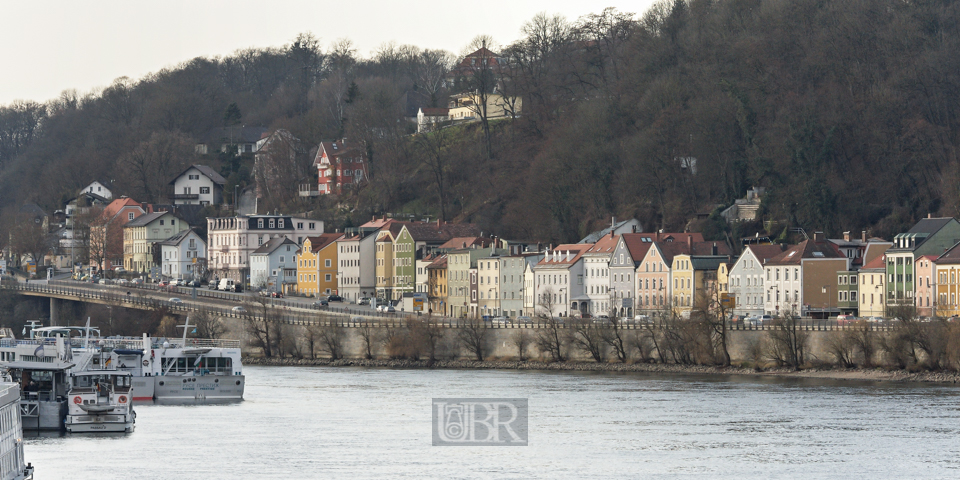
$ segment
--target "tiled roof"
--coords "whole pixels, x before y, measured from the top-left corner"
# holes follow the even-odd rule
[[[588,254],[612,254],[619,240],[619,235],[605,235],[590,247],[585,253]]]
[[[886,260],[885,255],[880,255],[870,261],[862,267],[862,270],[871,269],[885,269],[885,264]]]
[[[485,237],[454,237],[438,247],[441,249],[460,249],[469,247],[475,245],[479,247],[487,247],[494,243],[492,239]]]
[[[163,241],[157,243],[161,244],[159,245],[176,246],[183,242],[187,238],[190,233],[196,233],[194,229],[190,228],[191,229],[184,230],[169,238]]]
[[[315,253],[318,252],[329,245],[344,237],[344,234],[340,233],[327,233],[316,236],[309,236],[305,238],[311,242],[311,252]]]
[[[432,263],[427,266],[427,268],[446,268],[447,264],[447,255],[441,255],[432,262]]]
[[[169,212],[163,211],[159,211],[157,212],[147,213],[140,216],[128,222],[125,226],[125,228],[128,227],[132,228],[145,226],[165,215],[169,214]]]
[[[760,262],[762,264],[766,263],[766,261],[779,255],[788,247],[783,244],[754,244],[746,246]]]
[[[188,171],[192,168],[194,168],[201,172],[205,176],[209,178],[216,184],[221,185],[225,185],[225,180],[220,174],[216,172],[211,168],[205,165],[192,165],[186,169],[178,175],[173,178],[170,182],[171,185],[175,183],[178,178],[182,176]]]
[[[837,248],[834,244],[827,242],[816,242],[812,240],[806,240],[798,244],[790,247],[780,254],[768,260],[767,265],[799,265],[803,259],[824,258],[846,258]]]
[[[297,247],[297,243],[285,237],[276,237],[271,239],[252,252],[251,255],[266,254],[270,254],[282,245],[287,244],[291,244]]]

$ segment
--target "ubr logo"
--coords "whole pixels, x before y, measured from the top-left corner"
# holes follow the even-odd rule
[[[432,400],[433,408],[433,446],[461,445],[480,446],[526,446],[528,441],[527,417],[528,413],[527,399],[476,399],[436,398]]]

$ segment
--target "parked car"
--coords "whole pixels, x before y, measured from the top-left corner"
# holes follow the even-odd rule
[[[361,297],[363,298],[358,298],[357,303],[359,305],[369,305],[371,301],[371,297]]]
[[[881,323],[885,320],[881,317],[877,316],[871,316],[865,320],[869,323]]]
[[[758,327],[763,325],[763,322],[760,316],[749,316],[743,319],[743,325],[749,327]]]
[[[516,323],[532,323],[532,318],[529,316],[521,315],[523,316],[518,316],[516,319]]]
[[[121,273],[126,271],[124,267],[120,266],[114,268],[114,271],[118,273]]]
[[[497,316],[497,317],[492,318],[491,323],[497,325],[506,325],[510,323],[510,321],[508,317],[502,316]]]
[[[167,301],[170,303],[178,304],[182,304],[183,303],[181,299],[177,297],[172,297]]]
[[[842,314],[837,316],[836,320],[838,326],[842,326],[854,324],[857,320],[855,316],[851,315],[846,315]]]
[[[327,300],[326,299],[322,299],[313,302],[313,306],[316,307],[327,307],[329,304]]]
[[[270,296],[273,298],[283,298],[283,296],[282,292],[271,292]]]
[[[242,306],[234,306],[231,310],[236,313],[246,313],[246,309]]]
[[[157,286],[163,288],[161,287],[165,287],[169,286],[169,282],[165,281],[161,280],[163,281],[158,282]]]
[[[638,324],[652,324],[653,322],[652,318],[650,316],[643,314],[638,314],[633,317],[633,323]]]
[[[343,298],[341,296],[337,295],[331,295],[328,297],[328,301],[335,302],[342,302],[343,300]]]
[[[187,286],[198,288],[202,285],[200,281],[198,280],[194,280],[192,281],[187,283]]]

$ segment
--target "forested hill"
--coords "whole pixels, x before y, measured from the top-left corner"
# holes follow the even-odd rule
[[[493,47],[507,62],[498,86],[503,93],[522,96],[522,117],[490,124],[489,134],[477,125],[445,129],[430,135],[410,136],[416,127],[402,119],[413,106],[444,106],[453,86],[441,80],[457,59],[453,54],[405,46],[386,46],[368,58],[359,58],[347,40],[323,47],[308,33],[283,47],[243,50],[225,58],[197,58],[141,79],[123,78],[92,94],[67,93],[46,104],[18,102],[0,110],[0,202],[8,209],[30,200],[51,211],[93,179],[112,179],[120,192],[143,201],[162,201],[162,186],[186,164],[195,163],[193,145],[214,128],[232,124],[287,129],[310,146],[341,136],[364,144],[370,157],[371,182],[356,195],[313,201],[319,212],[343,227],[383,212],[405,212],[479,222],[487,231],[510,238],[570,241],[611,218],[638,217],[648,229],[682,230],[694,216],[731,203],[753,185],[768,189],[760,215],[781,225],[829,232],[869,230],[873,235],[892,236],[927,214],[960,215],[960,168],[956,152],[960,133],[960,2],[951,0],[668,0],[638,15],[610,10],[571,20],[544,15],[530,20],[516,43]],[[249,160],[214,157],[199,160],[223,171],[231,184],[249,182]],[[273,206],[289,212],[314,209],[298,199]]]

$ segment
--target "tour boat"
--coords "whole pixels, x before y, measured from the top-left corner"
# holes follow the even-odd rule
[[[64,424],[67,432],[73,433],[96,432],[133,432],[136,414],[133,408],[132,385],[132,374],[115,370],[89,370],[70,373],[71,387],[67,394],[68,410]]]
[[[161,400],[242,400],[246,380],[242,373],[241,350],[239,340],[187,338],[191,327],[188,318],[184,325],[178,325],[185,330],[181,338],[153,338],[145,334],[141,337],[100,337],[98,330],[88,324],[84,327],[38,327],[33,329],[29,340],[0,339],[0,367],[12,361],[24,359],[37,346],[54,344],[58,341],[67,342],[71,363],[66,369],[73,372],[111,368],[132,374],[132,399],[138,401]],[[54,353],[51,347],[37,348],[41,355]]]
[[[23,445],[23,431],[21,418],[20,389],[18,384],[14,383],[9,379],[0,382],[0,423],[0,447],[0,480],[32,480],[34,471],[32,464],[25,464]]]

